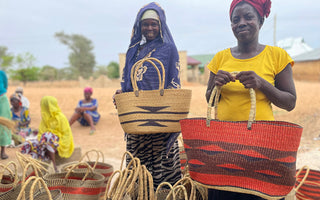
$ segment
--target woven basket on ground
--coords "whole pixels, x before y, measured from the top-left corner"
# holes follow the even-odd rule
[[[79,163],[84,162],[85,162],[90,166],[91,166],[94,172],[102,174],[105,178],[104,184],[103,187],[103,192],[104,191],[107,184],[109,178],[113,172],[113,167],[112,165],[105,162],[104,155],[101,151],[95,149],[91,149],[93,150],[88,151],[82,156],[78,162],[71,162],[66,164],[62,166],[61,171],[65,172],[69,170],[75,165],[77,165],[78,166],[72,170],[75,171],[80,172],[84,172],[88,169],[86,165],[79,165]],[[92,156],[92,153],[96,154],[96,156]],[[105,194],[103,193],[100,195],[102,196]]]
[[[31,177],[24,183],[18,197],[17,196],[17,200],[43,200],[62,200],[62,195],[60,190],[54,190],[50,191],[44,181],[41,177]],[[25,195],[27,191],[29,195]]]
[[[23,169],[22,177],[18,176],[17,171],[16,171],[14,176],[16,177],[10,187],[12,187],[10,189],[0,195],[0,199],[3,200],[8,200],[17,199],[18,195],[19,195],[21,190],[25,183],[27,181],[31,178],[32,181],[34,177],[41,177],[44,175],[43,172],[39,171],[37,167],[32,163],[28,163]],[[27,184],[24,188],[24,194],[28,197],[31,185],[32,184]],[[16,164],[15,163],[11,161],[12,162],[8,163],[8,167],[11,163],[11,165],[16,166]],[[11,172],[9,173],[13,174],[15,173]]]
[[[86,163],[82,162],[77,165],[83,165],[87,166],[87,172],[78,172],[73,170],[78,166],[74,165],[68,172],[46,174],[43,178],[48,186],[49,190],[57,190],[55,189],[61,190],[62,194],[63,200],[94,200],[99,199],[104,188],[104,183],[105,177],[99,173],[94,172],[92,168]]]
[[[0,164],[0,189],[0,199],[13,199],[19,194],[21,187],[20,181],[20,177],[18,175],[17,163],[11,161],[5,165]],[[13,167],[13,171],[11,168],[11,165]]]
[[[309,200],[320,199],[320,171],[312,169],[311,169],[307,166],[303,166],[301,169],[297,170],[296,177],[295,192],[296,190],[296,198],[300,200]]]

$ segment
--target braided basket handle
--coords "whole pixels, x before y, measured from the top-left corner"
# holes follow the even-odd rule
[[[8,171],[10,176],[15,178],[14,179],[13,183],[15,185],[12,187],[15,187],[18,183],[19,182],[18,171],[17,164],[15,162],[11,161],[5,165],[2,165],[1,163],[0,167],[3,168],[0,172],[0,181],[2,180],[5,170],[7,170]],[[14,171],[11,170],[9,166],[12,165],[14,169]]]
[[[49,189],[48,188],[45,182],[41,177],[37,177],[33,176],[34,177],[31,177],[23,184],[19,194],[17,198],[17,200],[21,200],[25,199],[25,191],[28,184],[32,184],[29,195],[29,199],[32,200],[34,199],[34,194],[35,186],[38,184],[40,188],[40,184],[42,185],[42,186],[45,190],[48,195],[48,200],[52,200],[52,196]],[[35,181],[32,183],[31,182],[31,181]],[[41,182],[39,183],[37,182]]]
[[[213,99],[215,99],[213,106],[215,110],[215,115],[214,119],[217,119],[217,111],[218,103],[221,92],[221,86],[215,86],[212,91],[210,97],[208,104],[207,111],[206,127],[210,127],[210,122],[212,118],[211,119],[211,114]],[[256,110],[256,96],[255,92],[253,88],[249,88],[249,90],[251,105],[248,121],[247,128],[249,130],[251,130],[252,124],[255,118]],[[231,72],[231,75],[235,76],[240,72]]]
[[[112,199],[112,198],[115,194],[117,188],[120,184],[120,182],[122,179],[123,175],[121,170],[117,170],[113,172],[111,176],[110,176],[106,186],[106,189],[103,200],[105,200]],[[111,185],[112,179],[114,181]],[[117,178],[116,175],[118,174],[119,174]]]
[[[309,167],[305,165],[306,166],[304,166],[301,168],[299,170],[296,174],[296,178],[298,177],[303,170],[304,169],[306,169],[306,172],[303,178],[300,183],[295,189],[296,193],[302,185],[303,185],[309,174],[310,170],[310,169]]]
[[[47,186],[45,182],[41,177],[37,177],[35,181],[33,183],[30,190],[30,194],[29,198],[30,200],[34,200],[34,195],[35,187],[38,182],[40,182],[39,185],[41,184],[44,189],[45,189],[46,193],[48,196],[48,200],[53,200],[51,193]]]
[[[190,177],[185,176],[174,184],[173,187],[175,187],[179,185],[181,185],[185,186],[189,183],[191,187],[190,196],[191,199],[196,199],[196,190],[195,185],[193,181]]]
[[[43,177],[44,175],[35,164],[30,162],[31,163],[27,163],[23,169],[22,182],[23,185],[26,181],[26,179],[28,180],[33,177]],[[29,168],[33,168],[35,175],[30,177],[29,175],[27,178],[27,172]]]
[[[161,61],[155,58],[149,57],[150,58],[145,58],[138,61],[134,64],[131,70],[131,82],[136,96],[138,97],[139,95],[139,90],[137,84],[137,75],[139,68],[144,64],[142,63],[148,62],[156,69],[159,79],[159,91],[161,96],[163,96],[164,92],[165,73],[164,69],[165,70],[163,65]],[[162,71],[162,77],[160,71],[154,62],[156,62],[160,64]]]
[[[128,155],[131,159],[131,160],[128,165],[128,166],[131,165],[131,161],[134,165],[134,167],[137,167],[136,161],[133,156],[129,151],[126,151],[123,155],[120,166],[120,170],[122,170],[125,162],[126,162],[126,156]]]
[[[96,154],[96,158],[94,166],[92,167],[93,171],[95,169],[97,164],[98,164],[99,159],[102,158],[102,162],[104,163],[104,155],[101,151],[96,149],[94,149],[87,151],[79,160],[79,162],[83,162],[85,158],[86,157],[88,161],[91,161],[89,154],[92,152],[95,152]]]
[[[155,195],[155,200],[157,200],[157,198],[159,194],[160,190],[161,191],[160,189],[165,186],[168,186],[170,189],[171,192],[173,190],[173,186],[168,182],[163,182],[159,184],[156,190]],[[172,195],[172,199],[175,200],[176,198],[175,193],[171,193]],[[166,195],[169,196],[169,195],[170,194]]]
[[[86,169],[86,174],[84,176],[82,180],[82,182],[86,180],[86,179],[89,174],[89,173],[93,173],[93,170],[91,166],[86,162],[80,162],[78,163],[77,163],[73,165],[72,166],[67,172],[64,179],[66,180],[68,179],[70,175],[73,171],[75,169],[80,165],[85,165],[87,170]]]

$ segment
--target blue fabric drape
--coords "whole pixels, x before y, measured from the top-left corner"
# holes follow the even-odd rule
[[[126,61],[122,77],[121,88],[123,92],[129,92],[133,91],[131,80],[131,69],[136,62],[146,57],[151,57],[159,59],[165,67],[165,80],[164,87],[165,89],[172,88],[180,88],[180,78],[179,74],[180,68],[179,59],[179,55],[170,31],[166,23],[166,19],[164,11],[157,3],[153,2],[146,5],[140,9],[136,17],[132,33],[129,47],[126,53]],[[160,32],[159,36],[152,41],[146,43],[141,46],[142,37],[140,20],[145,11],[150,9],[155,10],[159,16]],[[137,75],[137,85],[140,90],[154,90],[159,88],[159,79],[155,68],[149,63],[144,63],[142,67],[139,68]],[[170,137],[166,142],[167,146],[167,154],[180,133],[172,133]],[[162,70],[159,64],[155,63],[162,74]]]
[[[165,88],[180,88],[180,82],[179,71],[180,69],[178,52],[170,32],[166,23],[165,12],[158,4],[153,2],[142,7],[138,13],[135,21],[132,33],[130,44],[126,54],[126,61],[123,73],[121,85],[122,91],[125,92],[133,91],[131,80],[130,78],[132,66],[139,60],[146,57],[153,57],[159,59],[163,64],[165,68]],[[140,44],[142,39],[141,26],[140,20],[144,12],[150,9],[154,10],[158,13],[160,21],[160,33],[158,37],[152,41],[144,44],[142,50]],[[137,79],[139,89],[144,90],[149,90],[158,89],[159,82],[157,73],[153,66],[149,63],[145,63],[138,71]],[[159,64],[157,65],[162,74],[162,71]]]

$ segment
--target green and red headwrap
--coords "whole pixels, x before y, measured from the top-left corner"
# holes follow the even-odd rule
[[[229,13],[231,18],[232,13],[237,4],[241,3],[242,2],[246,2],[253,6],[257,11],[260,15],[262,17],[266,17],[266,19],[269,15],[270,14],[271,2],[270,0],[233,0],[231,4]]]

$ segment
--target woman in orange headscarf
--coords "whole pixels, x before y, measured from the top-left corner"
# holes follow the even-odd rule
[[[42,119],[39,127],[38,138],[34,140],[30,140],[24,143],[21,150],[22,153],[31,154],[33,158],[47,160],[45,159],[51,160],[56,171],[57,171],[55,160],[55,153],[58,152],[58,155],[63,158],[67,158],[71,156],[74,150],[73,136],[71,130],[69,123],[65,115],[61,111],[57,103],[57,99],[51,96],[44,96],[41,100],[40,107],[41,105],[41,115]]]
[[[265,18],[269,16],[271,4],[271,0],[233,0],[230,7],[230,17],[232,30],[237,40],[237,46],[223,50],[217,53],[207,67],[211,70],[206,96],[208,100],[214,86],[223,86],[217,112],[219,120],[236,121],[240,121],[247,120],[250,108],[250,100],[247,88],[255,88],[257,101],[256,110],[256,120],[274,120],[271,104],[286,110],[290,111],[295,108],[296,98],[296,93],[292,73],[292,67],[294,62],[284,49],[266,45],[259,43],[259,32],[264,22]],[[217,200],[224,199],[264,199],[255,195],[218,190],[209,190],[209,199],[213,199]],[[240,71],[235,77],[230,73],[234,71]],[[215,171],[217,166],[212,166],[212,170]]]

